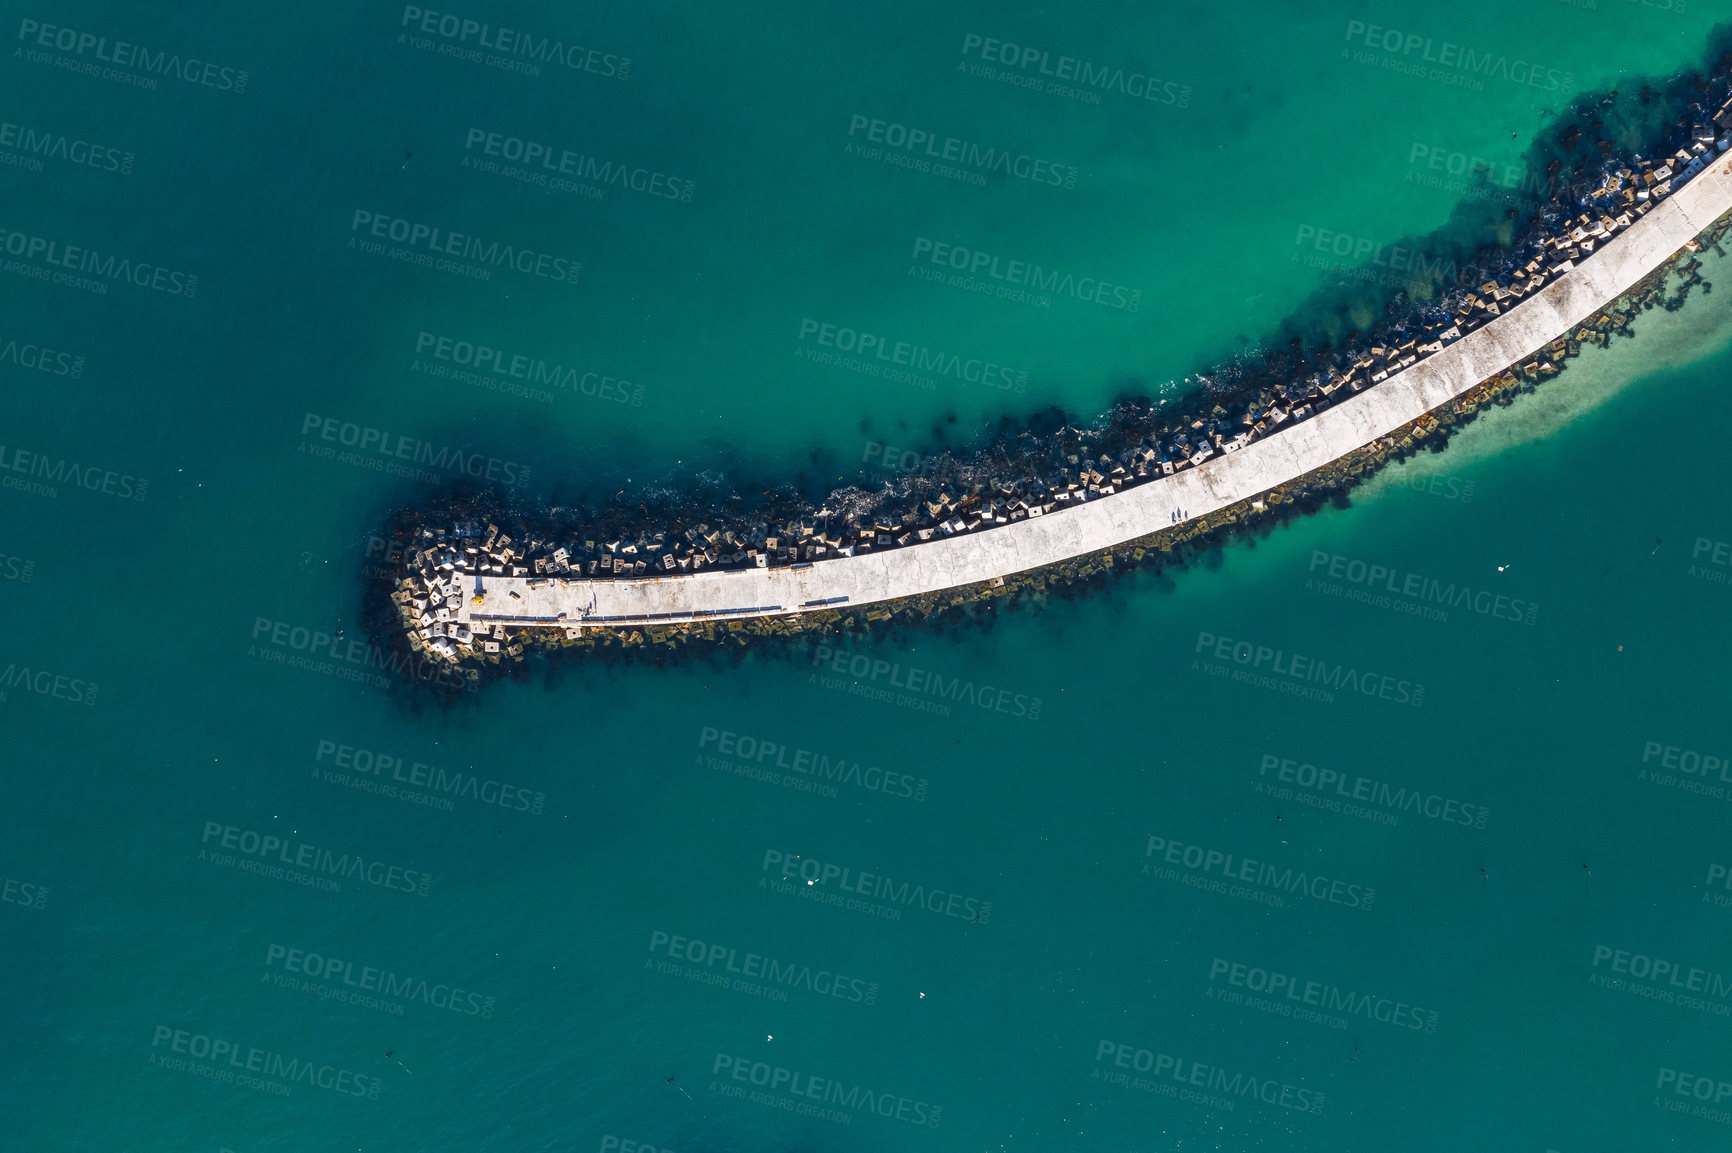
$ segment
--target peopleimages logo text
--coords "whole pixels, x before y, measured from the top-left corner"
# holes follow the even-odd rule
[[[700,750],[712,749],[721,756],[833,783],[848,784],[889,796],[924,800],[930,785],[927,779],[873,765],[864,765],[841,754],[835,756],[750,734],[742,734],[712,726],[701,726],[698,744]]]
[[[1305,655],[1199,630],[1194,653],[1211,655],[1215,661],[1228,662],[1298,683],[1313,684],[1332,691],[1350,691],[1366,696],[1418,707],[1423,703],[1425,687],[1422,683],[1330,662],[1322,658]]]
[[[47,886],[25,882],[6,876],[0,884],[0,901],[38,910],[45,909],[49,890]]]
[[[523,274],[563,283],[577,284],[582,266],[580,262],[527,248],[487,241],[475,236],[363,209],[356,209],[352,216],[351,232],[438,254],[493,267],[509,267]]]
[[[571,70],[623,81],[628,78],[632,62],[631,58],[508,27],[498,27],[470,18],[411,5],[405,5],[399,27],[431,37],[436,36],[463,50],[470,46],[537,64],[557,63]]]
[[[788,989],[802,989],[815,994],[870,1006],[876,1002],[880,984],[823,968],[815,969],[810,966],[751,952],[741,953],[734,947],[656,930],[651,933],[648,949],[651,953],[723,973]]]
[[[1669,1091],[1676,1096],[1691,1098],[1701,1102],[1713,1101],[1716,1106],[1732,1097],[1732,1081],[1711,1075],[1683,1072],[1662,1066],[1657,1073],[1656,1091]],[[1732,1120],[1732,1116],[1723,1111],[1715,1110],[1719,1115],[1715,1119]]]
[[[643,385],[595,372],[549,362],[543,359],[493,347],[486,344],[436,334],[422,330],[417,334],[415,353],[474,372],[524,381],[530,386],[543,386],[636,407],[642,407],[645,389]]]
[[[963,704],[982,710],[1030,720],[1039,720],[1043,699],[989,684],[978,684],[960,675],[950,677],[934,670],[911,666],[820,643],[814,649],[811,665],[829,672],[873,683],[886,678],[889,686],[915,696]]]
[[[917,265],[923,263],[969,276],[1038,292],[1064,296],[1122,311],[1139,312],[1142,291],[1088,276],[1079,277],[1067,271],[1047,268],[1025,260],[1002,258],[996,254],[926,237],[915,237],[911,258]]]
[[[307,1061],[265,1048],[243,1045],[226,1039],[159,1024],[153,1032],[152,1049],[175,1055],[184,1055],[219,1066],[226,1064],[230,1071],[239,1070],[290,1083],[302,1082],[311,1087],[376,1100],[383,1083],[381,1078],[314,1061]],[[153,1051],[152,1062],[157,1063],[157,1054]]]
[[[495,1011],[496,998],[446,983],[432,982],[420,977],[401,977],[393,971],[375,966],[362,965],[313,950],[306,950],[273,943],[268,946],[265,967],[323,982],[340,984],[345,989],[363,993],[377,993],[384,997],[402,1001],[418,1001],[425,1005],[463,1015],[490,1019]]]
[[[1054,56],[1051,52],[1035,47],[969,33],[964,36],[962,55],[975,57],[984,62],[1052,78],[1056,82],[1074,83],[1085,90],[1114,91],[1128,97],[1170,106],[1187,107],[1193,91],[1190,86],[1163,80],[1140,71],[1096,64],[1088,60],[1064,55]]]
[[[454,475],[518,486],[528,483],[531,466],[444,446],[436,446],[427,441],[326,415],[308,412],[304,415],[301,433],[327,443],[388,459],[426,466]]]
[[[1488,817],[1487,807],[1416,789],[1393,786],[1387,782],[1343,772],[1265,753],[1260,759],[1259,778],[1268,779],[1271,774],[1281,783],[1347,801],[1376,806],[1395,813],[1406,812],[1449,823],[1483,830]]]
[[[433,875],[422,871],[410,870],[374,859],[370,861],[358,853],[341,852],[298,842],[275,835],[207,821],[200,842],[209,848],[201,851],[201,856],[219,849],[237,852],[245,857],[274,861],[283,866],[309,870],[318,875],[362,880],[373,886],[423,896],[428,893]]]
[[[1209,981],[1271,998],[1280,997],[1292,1003],[1328,1012],[1427,1033],[1436,1033],[1439,1013],[1396,999],[1347,990],[1330,983],[1300,978],[1290,974],[1214,957],[1210,966]]]
[[[1342,263],[1381,268],[1400,275],[1402,280],[1451,282],[1460,284],[1481,274],[1483,270],[1469,265],[1465,270],[1452,258],[1428,255],[1425,251],[1400,245],[1387,245],[1375,239],[1306,223],[1297,226],[1294,247],[1338,258]],[[1315,262],[1312,267],[1325,267],[1328,262]]]
[[[939,888],[931,888],[906,881],[896,882],[890,877],[824,862],[808,856],[771,849],[766,851],[762,865],[763,872],[774,870],[784,880],[802,879],[809,885],[835,885],[838,889],[908,908],[919,906],[931,912],[985,924],[989,923],[994,904]]]
[[[301,626],[265,617],[256,617],[251,635],[255,644],[249,647],[249,655],[263,656],[289,665],[338,676],[343,679],[385,687],[385,670],[447,687],[474,691],[477,684],[445,662],[403,651],[387,651],[368,641],[352,638],[347,639],[318,627]]]
[[[803,316],[797,337],[802,344],[809,342],[823,348],[904,368],[935,378],[947,378],[963,385],[978,383],[1002,391],[1027,392],[1027,372],[992,360],[964,356],[844,325],[839,325]]]
[[[0,252],[45,266],[67,269],[84,276],[131,284],[167,294],[191,298],[197,296],[198,276],[147,262],[110,254],[104,255],[94,249],[0,227]]]
[[[1326,1094],[1305,1087],[1248,1074],[1229,1072],[1225,1067],[1189,1060],[1180,1056],[1104,1039],[1097,1046],[1095,1078],[1101,1078],[1101,1065],[1108,1063],[1113,1067],[1170,1079],[1177,1084],[1222,1094],[1228,1098],[1253,1099],[1265,1104],[1299,1112],[1322,1114]]]
[[[43,344],[7,338],[0,341],[0,365],[11,364],[20,368],[32,370],[51,375],[78,379],[82,377],[85,364],[84,356],[54,349]]]
[[[389,753],[340,743],[329,739],[319,739],[316,744],[315,761],[359,776],[391,781],[445,797],[464,797],[508,810],[540,815],[545,803],[544,793],[459,770],[450,771]]]
[[[1651,766],[1657,759],[1658,767],[1676,771],[1687,777],[1699,776],[1705,780],[1712,778],[1724,783],[1732,784],[1732,753],[1712,754],[1665,744],[1661,741],[1644,741],[1642,764]]]
[[[1051,160],[939,134],[927,128],[913,127],[856,113],[850,117],[849,137],[983,173],[991,173],[1068,189],[1075,188],[1078,172],[1076,167]]]
[[[1389,566],[1313,549],[1308,571],[1313,577],[1341,581],[1372,594],[1389,594],[1405,598],[1419,604],[1466,609],[1479,615],[1517,623],[1534,624],[1539,606],[1536,602],[1484,589],[1477,589]]]
[[[131,174],[135,155],[119,148],[70,137],[56,132],[10,122],[0,122],[0,148],[18,149],[26,155],[59,160],[104,171]]]
[[[0,672],[0,700],[4,699],[7,691],[18,689],[76,704],[95,705],[99,686],[94,682],[10,662]]]
[[[850,1110],[863,1110],[885,1117],[916,1125],[937,1128],[941,1120],[942,1107],[856,1084],[850,1085],[835,1079],[815,1076],[743,1057],[717,1053],[712,1069],[712,1076],[725,1077],[775,1093],[787,1093],[790,1097],[822,1102]]]
[[[1720,999],[1732,998],[1732,977],[1716,971],[1689,966],[1672,959],[1624,950],[1597,943],[1593,949],[1591,967],[1597,970],[1603,969],[1619,975],[1665,985],[1673,989]]]
[[[1406,58],[1409,63],[1402,71],[1421,72],[1424,65],[1437,65],[1433,72],[1444,70],[1467,77],[1504,79],[1513,83],[1567,96],[1575,90],[1575,78],[1572,72],[1547,67],[1519,59],[1512,60],[1507,55],[1481,52],[1449,41],[1438,41],[1429,36],[1356,20],[1348,20],[1344,40],[1395,58]]]
[[[173,76],[187,83],[242,94],[247,90],[248,72],[165,51],[154,52],[145,46],[118,40],[111,43],[106,37],[25,18],[20,21],[18,40],[36,47],[89,58],[123,68],[159,76]]]
[[[468,130],[465,141],[465,152],[479,151],[483,155],[541,170],[541,175],[569,177],[579,181],[636,192],[655,198],[691,203],[695,194],[695,182],[647,168],[600,159],[592,155],[477,127]]]
[[[1151,865],[1177,866],[1201,877],[1213,876],[1222,880],[1259,886],[1265,889],[1362,910],[1373,908],[1376,892],[1374,888],[1288,866],[1282,866],[1151,834],[1147,838],[1144,873],[1151,872]]]
[[[53,458],[39,452],[0,444],[0,473],[14,473],[35,478],[53,484],[68,484],[85,490],[142,502],[148,494],[148,480],[91,465],[87,466],[61,458]]]

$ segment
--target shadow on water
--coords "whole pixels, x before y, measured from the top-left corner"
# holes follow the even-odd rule
[[[1175,388],[1127,387],[1105,413],[1084,417],[1051,406],[1031,412],[1008,409],[967,429],[953,413],[934,421],[909,451],[917,465],[880,473],[815,448],[792,474],[718,441],[710,445],[720,469],[682,477],[669,465],[651,482],[611,475],[558,481],[539,500],[521,492],[456,483],[437,499],[393,512],[385,535],[403,535],[418,525],[497,519],[523,532],[610,537],[706,524],[739,528],[804,519],[876,517],[906,509],[949,488],[978,489],[1006,476],[1062,474],[1079,460],[1114,459],[1194,417],[1346,364],[1374,343],[1411,336],[1449,317],[1468,293],[1534,259],[1561,223],[1585,209],[1605,211],[1612,199],[1594,195],[1616,168],[1651,151],[1667,151],[1692,127],[1691,109],[1732,66],[1732,24],[1711,32],[1701,68],[1664,79],[1631,80],[1614,91],[1578,95],[1532,142],[1517,180],[1481,170],[1439,230],[1384,245],[1301,301],[1262,346],[1192,374],[1193,390],[1175,397]],[[1172,591],[1172,572],[1220,566],[1223,533],[1139,559],[1005,596],[898,611],[868,626],[863,613],[839,614],[796,635],[753,635],[751,652],[767,659],[803,654],[816,644],[874,636],[888,639],[991,629],[1001,612],[1020,612],[1113,589]],[[692,675],[738,667],[748,648],[736,635],[657,648],[608,644],[581,651],[585,669],[623,665],[684,666]],[[1251,544],[1295,517],[1348,506],[1347,483],[1306,493],[1235,535]],[[497,674],[519,682],[568,683],[567,663],[578,654],[536,651]],[[402,636],[386,581],[370,580],[362,625],[376,640]],[[399,697],[419,698],[426,687],[445,706],[477,695],[412,675]],[[545,431],[536,447],[548,460],[559,456]],[[1447,433],[1428,448],[1441,452]],[[864,416],[861,431],[878,427]]]

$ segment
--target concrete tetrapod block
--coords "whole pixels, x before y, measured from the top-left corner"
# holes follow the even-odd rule
[[[1035,518],[899,548],[821,560],[802,566],[618,580],[552,580],[532,589],[525,577],[484,577],[484,604],[463,603],[454,615],[462,623],[477,613],[525,625],[559,619],[570,625],[593,615],[620,627],[716,617],[693,614],[772,615],[800,612],[809,602],[845,597],[836,607],[854,608],[984,582],[1107,550],[1219,511],[1302,477],[1411,423],[1565,336],[1666,262],[1690,240],[1732,208],[1732,151],[1727,151],[1697,176],[1555,280],[1437,353],[1305,420],[1177,474]]]

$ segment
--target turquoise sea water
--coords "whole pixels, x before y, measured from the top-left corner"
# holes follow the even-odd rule
[[[1468,46],[1592,91],[1696,63],[1714,12],[1603,0],[1597,5],[1390,5],[857,11],[513,5],[428,16],[392,6],[14,9],[0,95],[4,230],[164,269],[160,286],[44,282],[45,253],[12,255],[0,282],[0,462],[1,667],[32,672],[0,701],[8,769],[0,825],[0,966],[8,992],[2,1146],[30,1150],[664,1150],[1715,1149],[1729,1132],[1699,1101],[1732,1105],[1723,792],[1728,510],[1721,453],[1732,325],[1725,288],[1641,320],[1641,332],[1322,513],[1163,577],[1144,575],[977,630],[667,670],[570,666],[442,710],[369,682],[365,666],[304,652],[312,633],[356,632],[369,537],[384,515],[445,485],[336,458],[344,425],[480,460],[530,499],[641,491],[705,476],[718,495],[797,477],[816,487],[969,438],[1003,413],[1101,410],[1125,389],[1157,390],[1263,340],[1335,272],[1306,262],[1321,231],[1381,244],[1439,227],[1472,186],[1457,157],[1509,168],[1566,99],[1543,85],[1404,74],[1413,54],[1365,47],[1369,25]],[[494,268],[486,281],[361,248],[380,219],[478,238],[583,266],[574,280]],[[1155,101],[1108,90],[1097,105],[975,73],[987,39],[1160,81]],[[884,379],[824,361],[826,325],[1001,365],[1001,383]],[[1125,289],[1028,304],[922,278],[940,243]],[[1231,675],[1229,641],[1376,671],[1389,697],[1313,700]],[[869,151],[896,126],[1042,160],[1057,186],[989,171],[982,183],[889,164]],[[596,195],[507,177],[489,133],[663,176]],[[462,58],[462,20],[562,41],[570,61],[532,75]],[[548,399],[451,376],[442,340],[561,367]],[[1474,592],[1440,618],[1367,590],[1370,566]],[[333,890],[296,877],[344,854],[368,863]],[[108,77],[81,36],[145,47]],[[29,489],[36,456],[87,479]]]

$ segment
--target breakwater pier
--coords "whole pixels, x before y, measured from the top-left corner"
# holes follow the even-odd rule
[[[1439,426],[1440,411],[1466,412],[1496,395],[1499,381],[1553,375],[1566,348],[1628,322],[1603,323],[1621,299],[1697,244],[1732,208],[1731,99],[1694,124],[1685,148],[1618,168],[1592,194],[1593,210],[1553,220],[1510,275],[1490,280],[1422,334],[1392,337],[1237,414],[1225,412],[1097,463],[1071,455],[1063,477],[987,487],[959,500],[946,493],[900,516],[851,517],[844,531],[809,517],[738,533],[708,526],[613,541],[512,536],[491,523],[420,524],[401,544],[402,567],[391,591],[410,648],[450,660],[509,660],[529,641],[572,642],[598,632],[740,630],[742,622],[833,620],[836,611],[890,609],[898,602],[969,588],[987,596],[1009,578],[1114,550],[1147,548],[1238,517],[1250,518],[1330,466],[1423,438]]]

